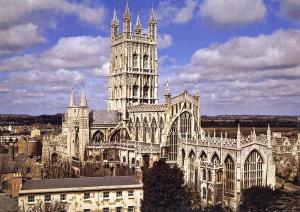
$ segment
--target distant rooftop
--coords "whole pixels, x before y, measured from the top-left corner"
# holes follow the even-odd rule
[[[45,189],[71,188],[80,187],[88,187],[109,186],[140,185],[141,183],[139,179],[135,176],[119,176],[111,177],[113,176],[109,176],[107,177],[92,177],[74,178],[54,179],[32,180],[27,181],[23,183],[22,188],[22,190]]]

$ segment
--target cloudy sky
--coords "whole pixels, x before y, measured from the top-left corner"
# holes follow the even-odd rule
[[[146,0],[128,0],[134,23],[139,10],[143,26],[146,29],[152,2],[158,19],[158,41],[160,96],[162,96],[165,83],[168,79],[173,95],[179,94],[186,86],[191,94],[195,93],[195,82],[199,86],[201,97],[201,113],[209,115],[226,114],[257,114],[300,115],[300,0]],[[107,88],[107,79],[110,38],[110,23],[114,6],[121,20],[126,0],[0,0],[0,113],[37,114],[53,114],[65,111],[72,85],[79,96],[80,90],[83,84],[87,92],[88,103],[91,108],[106,108]]]

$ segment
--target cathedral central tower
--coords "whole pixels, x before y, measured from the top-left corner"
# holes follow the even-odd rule
[[[123,32],[119,33],[119,23],[115,10],[111,25],[111,43],[110,64],[108,84],[108,110],[117,110],[122,113],[123,118],[127,119],[127,107],[136,104],[154,104],[158,103],[158,76],[157,53],[157,25],[153,8],[152,8],[148,24],[148,33],[143,35],[143,32],[139,14],[137,16],[134,33],[132,30],[132,24],[131,14],[127,3],[123,18]]]

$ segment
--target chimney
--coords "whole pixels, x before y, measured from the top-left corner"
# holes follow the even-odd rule
[[[21,190],[22,186],[22,177],[20,173],[13,173],[13,175],[11,179],[11,197],[14,198],[18,197],[19,195],[19,191]]]

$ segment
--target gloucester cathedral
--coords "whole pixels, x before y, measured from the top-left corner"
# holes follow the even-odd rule
[[[158,100],[157,25],[155,15],[152,8],[149,19],[147,35],[143,33],[141,22],[138,14],[133,30],[131,14],[127,3],[123,17],[122,32],[120,28],[118,18],[115,11],[111,23],[111,41],[110,66],[108,80],[108,110],[97,110],[89,108],[87,100],[83,89],[78,104],[72,89],[68,106],[63,118],[61,134],[44,142],[43,153],[44,164],[53,163],[59,161],[67,161],[76,174],[83,175],[83,167],[92,162],[102,168],[108,168],[114,175],[125,174],[136,174],[140,172],[142,167],[148,167],[160,158],[164,158],[169,164],[177,164],[184,172],[186,182],[193,184],[199,189],[204,204],[221,203],[228,206],[235,207],[239,199],[242,189],[257,185],[266,185],[275,186],[275,166],[272,155],[271,132],[269,126],[266,135],[256,135],[255,130],[248,136],[243,136],[238,125],[235,139],[229,138],[225,132],[218,136],[208,134],[201,128],[200,97],[199,92],[191,94],[186,89],[178,95],[174,96],[166,82],[163,101]]]

